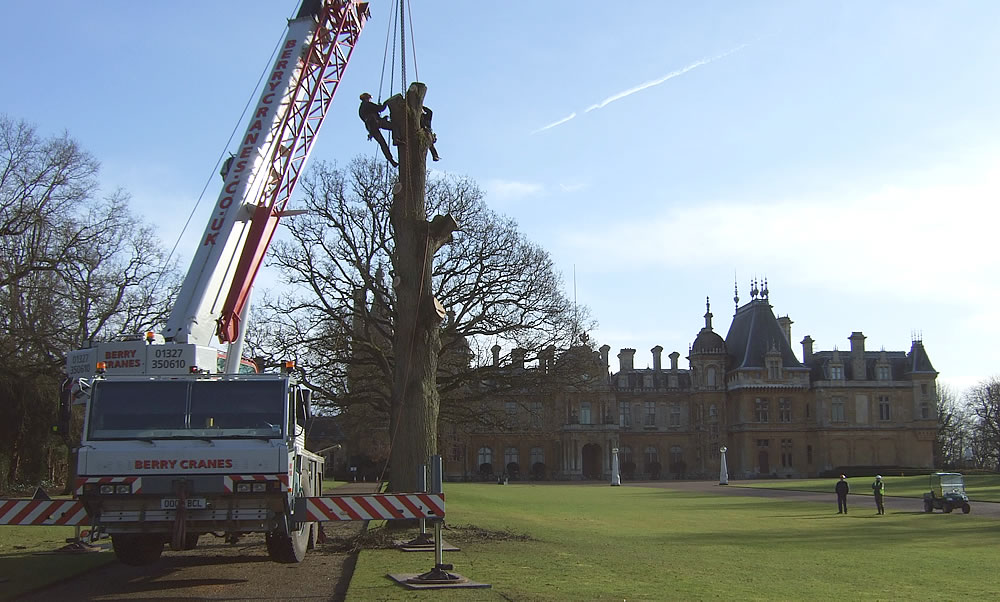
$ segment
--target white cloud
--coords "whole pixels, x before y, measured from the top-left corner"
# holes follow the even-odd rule
[[[992,299],[1000,295],[1000,287],[993,275],[1000,273],[1000,257],[995,248],[995,225],[1000,219],[1000,209],[994,201],[1000,182],[1000,173],[995,169],[973,176],[929,186],[887,188],[849,199],[793,198],[767,203],[723,202],[674,210],[664,216],[646,216],[634,222],[605,223],[584,231],[579,224],[562,238],[576,258],[584,257],[593,267],[618,272],[625,266],[637,271],[653,268],[689,266],[694,256],[703,267],[732,269],[750,265],[796,275],[801,281],[823,287],[850,287],[881,295],[941,299],[969,298]]]
[[[569,115],[563,118],[549,124],[541,127],[531,132],[532,135],[552,128],[565,123],[571,120],[576,117],[576,113],[574,112]]]
[[[636,93],[661,84],[669,80],[684,74],[696,68],[726,57],[746,47],[749,44],[742,44],[721,54],[711,57],[700,59],[680,69],[671,72],[661,77],[647,81],[638,85],[616,93],[585,109],[585,113],[602,108],[611,103]],[[531,135],[550,129],[574,119],[578,115],[574,112],[568,116],[532,131]]]
[[[541,184],[530,182],[496,179],[486,181],[486,187],[492,197],[498,200],[513,200],[537,196],[543,192],[544,188]]]

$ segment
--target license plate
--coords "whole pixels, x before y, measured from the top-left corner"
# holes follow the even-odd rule
[[[203,509],[207,508],[207,503],[206,498],[186,498],[184,505],[186,509]],[[174,510],[179,508],[181,504],[180,498],[165,498],[161,500],[161,509],[168,510]]]

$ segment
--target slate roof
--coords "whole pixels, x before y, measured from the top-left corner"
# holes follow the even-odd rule
[[[809,365],[811,380],[829,380],[829,374],[827,367],[833,359],[834,353],[838,354],[842,365],[845,380],[877,380],[876,367],[882,356],[889,363],[892,380],[902,380],[913,374],[937,374],[921,342],[914,341],[909,353],[901,351],[864,351],[864,363],[865,375],[855,376],[854,369],[850,351],[822,351],[813,353],[812,359]]]
[[[802,368],[774,315],[766,297],[757,297],[737,310],[725,340],[729,364],[728,369],[733,370],[751,368],[759,369],[765,367],[765,354],[772,349],[777,349],[781,355],[783,368]]]

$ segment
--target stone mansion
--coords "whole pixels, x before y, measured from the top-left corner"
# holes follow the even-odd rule
[[[936,373],[920,340],[912,340],[909,351],[868,351],[861,331],[849,334],[850,350],[817,351],[808,335],[801,340],[801,362],[792,348],[791,319],[774,315],[766,286],[760,291],[754,285],[749,302],[737,307],[725,339],[713,330],[711,310],[706,301],[705,323],[689,347],[687,370],[678,367],[679,353],[671,352],[664,366],[661,346],[652,348],[652,368],[636,369],[634,349],[620,349],[617,370],[611,369],[607,344],[596,351],[581,345],[563,353],[583,353],[594,365],[594,377],[584,385],[546,393],[526,391],[490,400],[491,410],[504,418],[498,426],[465,432],[443,423],[438,431],[446,478],[457,480],[491,478],[506,472],[511,477],[567,480],[610,479],[612,452],[617,447],[623,479],[719,478],[721,448],[725,445],[729,476],[736,479],[763,477],[809,477],[844,471],[873,473],[906,468],[932,468],[937,414]],[[513,350],[510,370],[548,370],[561,360],[553,353],[540,355],[538,366],[524,367],[523,350]]]

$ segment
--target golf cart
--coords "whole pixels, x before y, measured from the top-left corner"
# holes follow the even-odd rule
[[[930,475],[931,492],[923,494],[924,506],[924,512],[930,513],[935,509],[941,509],[944,513],[949,513],[954,509],[959,508],[967,515],[971,510],[968,497],[965,491],[963,475],[959,473],[934,473]]]

